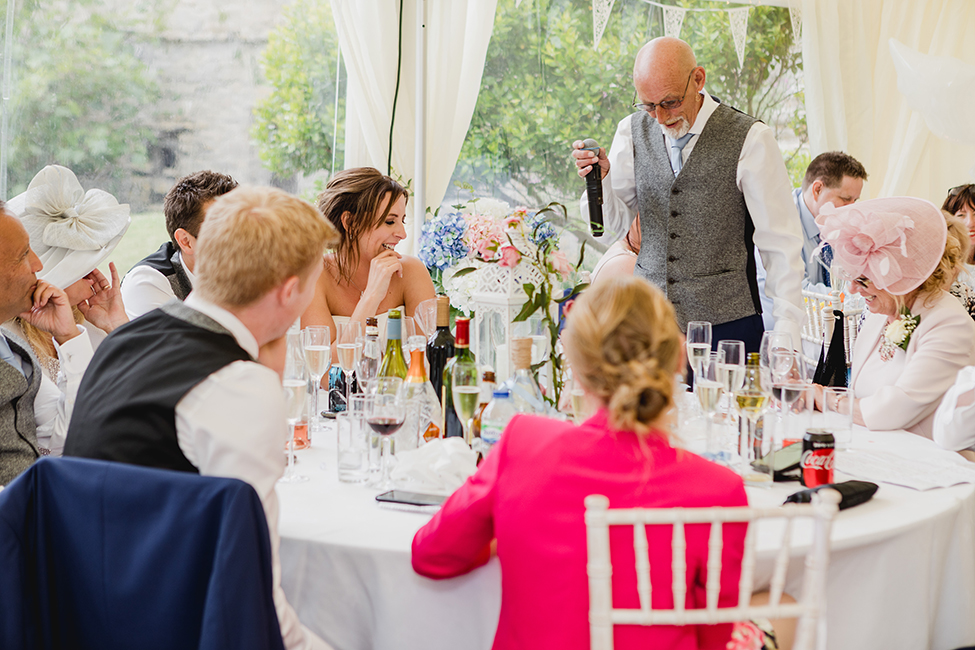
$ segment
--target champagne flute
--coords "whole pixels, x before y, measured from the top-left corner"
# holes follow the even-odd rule
[[[337,324],[336,348],[340,367],[345,375],[345,392],[344,399],[348,406],[352,385],[352,376],[362,355],[363,342],[362,325],[359,321],[351,321]]]
[[[465,443],[472,444],[472,432],[473,418],[477,409],[480,393],[478,367],[472,363],[468,364],[454,364],[451,372],[453,405],[456,413],[463,427]]]
[[[380,476],[377,482],[370,485],[381,490],[390,490],[395,488],[389,474],[389,458],[391,454],[391,436],[403,426],[406,418],[406,405],[401,392],[402,380],[398,378],[383,378],[378,387],[380,391],[369,401],[366,421],[372,430],[381,436],[382,447]],[[397,382],[386,382],[385,379],[395,379]]]
[[[703,366],[708,362],[711,351],[712,333],[712,326],[710,322],[696,321],[690,321],[687,326],[686,345],[688,362],[692,370],[695,381]]]
[[[364,393],[370,393],[374,392],[375,386],[382,360],[382,352],[381,345],[378,339],[369,337],[365,337],[356,372],[357,377],[359,384],[360,391]]]
[[[285,400],[285,413],[289,429],[288,444],[288,462],[286,472],[278,481],[284,483],[295,483],[307,481],[307,476],[296,474],[294,469],[295,459],[295,427],[301,416],[306,405],[307,389],[304,364],[300,362],[300,358],[291,358],[286,362],[284,378],[282,382]]]
[[[725,392],[729,398],[729,403],[733,394],[741,385],[744,378],[745,360],[744,342],[736,340],[720,340],[717,349],[718,354],[716,378],[722,383]]]
[[[695,371],[694,391],[705,415],[706,423],[706,457],[714,460],[720,450],[713,432],[713,418],[724,390],[724,386],[717,378],[717,353],[710,353],[703,363],[699,364],[699,370]]]
[[[313,398],[313,406],[309,424],[314,432],[320,432],[320,413],[319,400],[322,378],[327,375],[331,364],[331,347],[330,329],[326,326],[309,326],[302,330],[302,343],[306,364],[314,385]]]
[[[743,382],[734,392],[735,407],[747,423],[746,433],[741,437],[739,449],[742,461],[742,476],[747,483],[764,487],[771,487],[773,480],[773,468],[770,462],[768,466],[762,465],[763,448],[767,448],[770,454],[774,449],[774,444],[770,437],[770,432],[764,431],[760,436],[757,431],[757,422],[767,410],[770,396],[768,388],[761,380],[761,372],[757,363],[752,362],[743,373]]]

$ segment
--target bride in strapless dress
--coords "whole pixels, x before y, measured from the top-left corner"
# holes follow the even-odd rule
[[[407,236],[405,227],[407,192],[399,183],[373,168],[363,167],[345,170],[335,175],[318,198],[317,205],[322,214],[338,229],[341,238],[338,247],[324,256],[324,268],[317,285],[315,297],[301,319],[301,326],[329,325],[333,341],[337,333],[336,323],[361,322],[364,333],[366,317],[381,316],[380,333],[385,334],[385,316],[389,309],[401,307],[405,316],[412,316],[420,302],[435,297],[435,290],[427,269],[418,258],[397,253],[393,248]]]

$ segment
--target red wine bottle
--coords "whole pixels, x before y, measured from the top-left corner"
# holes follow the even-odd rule
[[[428,343],[426,353],[429,361],[430,381],[435,393],[442,404],[443,371],[449,359],[455,355],[455,340],[449,329],[449,316],[450,312],[449,299],[446,295],[437,296],[437,328],[434,336]]]

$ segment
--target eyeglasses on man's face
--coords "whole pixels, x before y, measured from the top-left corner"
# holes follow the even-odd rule
[[[689,82],[696,68],[689,73],[682,96],[678,99],[665,100],[658,103],[637,103],[631,104],[634,108],[645,111],[650,114],[654,114],[658,107],[668,111],[679,108],[684,100],[687,94],[689,86]]]

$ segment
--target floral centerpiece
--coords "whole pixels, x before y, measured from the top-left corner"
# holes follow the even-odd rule
[[[578,260],[574,265],[560,248],[561,239],[559,230],[553,223],[558,217],[565,224],[567,210],[560,204],[554,202],[539,210],[530,210],[524,207],[511,208],[504,202],[481,198],[456,207],[457,211],[437,215],[425,223],[421,237],[419,256],[429,270],[439,290],[450,296],[452,305],[469,315],[473,311],[474,295],[481,277],[492,266],[531,271],[518,276],[536,278],[521,285],[524,296],[523,306],[514,318],[514,322],[522,322],[538,314],[549,339],[549,359],[533,366],[535,374],[546,363],[551,363],[553,395],[545,395],[550,403],[558,405],[565,383],[566,368],[558,341],[560,326],[557,310],[552,307],[567,301],[588,285],[588,274],[580,270],[586,246],[581,246]]]

